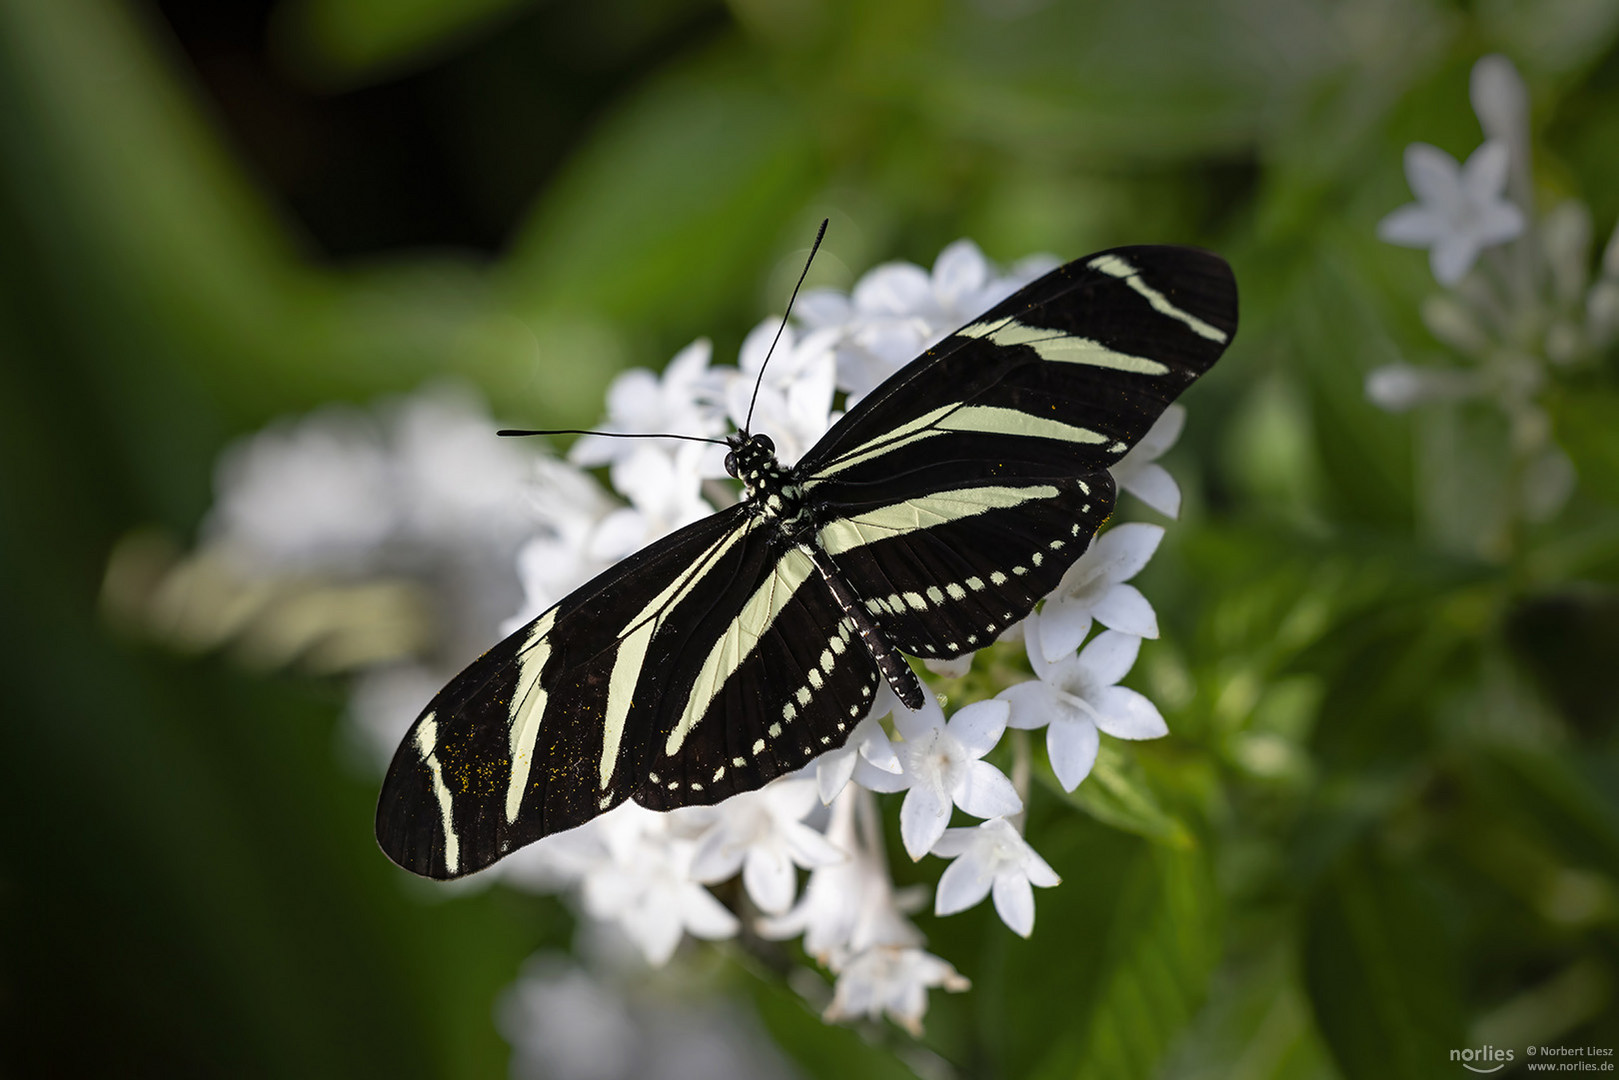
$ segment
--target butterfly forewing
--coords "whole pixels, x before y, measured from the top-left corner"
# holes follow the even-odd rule
[[[544,835],[579,825],[631,795],[638,762],[671,684],[685,674],[673,664],[650,662],[714,607],[728,608],[749,583],[743,578],[751,564],[756,574],[765,544],[743,506],[709,517],[641,551],[587,584],[477,660],[432,700],[398,749],[383,788],[377,819],[378,840],[394,862],[425,876],[444,878],[467,874]]]
[[[1235,284],[1223,259],[1194,249],[1140,246],[1100,253],[1051,272],[954,333],[894,375],[848,412],[798,466],[810,481],[836,479],[848,484],[881,484],[929,468],[944,476],[952,467],[991,468],[1008,457],[1050,476],[1078,476],[1098,471],[1118,460],[1145,432],[1165,407],[1218,358],[1236,328]],[[921,479],[914,490],[923,493],[938,481]]]

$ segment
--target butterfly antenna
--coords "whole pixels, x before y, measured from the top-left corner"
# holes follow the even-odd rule
[[[796,298],[828,227],[829,219],[823,219],[801,275],[791,294],[787,308],[759,372],[746,420],[743,426],[743,434],[747,434],[751,425],[751,419],[762,382],[764,371],[785,328]]]
[[[502,437],[517,437],[572,434],[579,435],[590,435],[613,438],[665,438],[728,445],[723,439],[710,438],[670,433],[628,433],[574,429],[554,429],[542,430],[520,429],[499,429],[496,434]]]

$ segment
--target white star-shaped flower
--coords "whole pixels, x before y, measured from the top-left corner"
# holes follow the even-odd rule
[[[809,327],[837,330],[837,377],[838,387],[848,392],[850,405],[933,344],[1056,265],[1054,259],[1038,258],[1023,261],[1007,275],[997,276],[977,245],[962,239],[943,249],[930,272],[903,261],[883,264],[864,274],[849,297],[818,289],[800,298],[797,317]]]
[[[864,805],[868,829],[881,828],[871,794],[849,787],[832,805],[826,840],[848,854],[847,859],[813,869],[800,901],[787,914],[760,919],[757,929],[765,938],[784,939],[802,934],[804,951],[835,971],[851,956],[876,945],[920,945],[924,937],[904,915],[911,908],[906,897],[896,895],[883,854],[860,842],[857,815]]]
[[[858,955],[845,965],[835,985],[833,999],[823,1015],[829,1022],[868,1016],[876,1020],[886,1013],[916,1038],[922,1035],[922,1018],[927,1010],[927,989],[937,985],[955,993],[970,988],[970,982],[945,961],[916,947],[876,946]]]
[[[723,412],[716,401],[716,376],[709,370],[712,348],[708,339],[698,339],[675,355],[660,375],[643,367],[626,371],[614,379],[607,393],[607,416],[600,430],[621,433],[670,433],[711,437],[723,433]],[[585,435],[570,449],[569,459],[587,467],[601,466],[631,455],[645,443],[641,440]]]
[[[989,818],[1017,813],[1023,805],[1009,779],[995,767],[979,759],[997,744],[1006,726],[1010,708],[1000,701],[981,701],[962,708],[946,724],[939,704],[931,698],[916,712],[901,707],[895,710],[895,724],[904,741],[894,747],[902,769],[902,782],[909,788],[901,808],[901,836],[908,854],[916,861],[926,854],[945,831],[954,805],[977,818]]]
[[[1136,691],[1115,685],[1134,665],[1141,638],[1111,630],[1099,634],[1079,653],[1053,664],[1044,659],[1037,626],[1030,625],[1026,632],[1028,656],[1038,678],[1003,690],[997,697],[1011,706],[1008,726],[1030,730],[1048,725],[1048,755],[1058,781],[1070,792],[1091,772],[1099,747],[1099,731],[1119,738],[1136,740],[1161,737],[1169,731],[1156,706]]]
[[[862,765],[899,778],[902,769],[893,747],[879,720],[880,716],[888,714],[888,709],[874,710],[855,727],[842,747],[821,755],[816,762],[816,776],[822,802],[830,806]]]
[[[1156,461],[1174,445],[1183,430],[1186,414],[1184,407],[1178,404],[1171,404],[1135,446],[1109,469],[1119,489],[1134,495],[1153,509],[1172,519],[1178,518],[1182,494],[1173,476]]]
[[[1056,589],[1045,600],[1041,610],[1025,619],[1025,637],[1037,625],[1043,660],[1051,664],[1073,653],[1089,632],[1094,619],[1106,627],[1139,637],[1156,638],[1159,633],[1154,610],[1138,589],[1126,583],[1145,567],[1165,534],[1162,526],[1133,523],[1117,526],[1100,534],[1083,556],[1070,567]]]
[[[1461,167],[1448,153],[1423,142],[1407,146],[1404,165],[1410,186],[1418,201],[1396,209],[1380,222],[1377,233],[1384,241],[1404,246],[1429,248],[1433,274],[1440,283],[1452,286],[1464,276],[1484,249],[1513,239],[1523,231],[1525,220],[1521,209],[1504,197],[1510,161],[1507,145],[1493,140],[1483,143]]]
[[[817,805],[817,786],[813,779],[780,779],[756,791],[739,793],[714,807],[714,820],[699,841],[691,873],[698,881],[713,884],[734,876],[740,868],[746,891],[763,911],[773,914],[785,913],[793,902],[797,883],[794,864],[811,869],[845,861],[847,855],[820,833],[804,824],[802,819]]]
[[[800,337],[791,326],[782,329],[777,318],[761,322],[745,339],[739,353],[739,365],[726,379],[724,398],[730,420],[740,430],[747,423],[750,430],[768,434],[775,443],[777,459],[784,465],[792,465],[827,432],[833,420],[832,405],[835,393],[835,331],[813,331]],[[773,356],[765,363],[772,340],[782,331]]]
[[[691,869],[697,847],[693,841],[674,836],[665,817],[628,802],[593,822],[606,856],[582,872],[581,896],[586,912],[595,918],[618,922],[652,966],[661,966],[669,960],[685,932],[710,940],[732,937],[740,927],[735,917],[693,878]]]
[[[1011,930],[1026,938],[1030,936],[1035,919],[1032,886],[1051,887],[1060,883],[1060,878],[1006,819],[997,817],[972,828],[949,828],[933,849],[933,854],[955,859],[940,877],[934,912],[941,917],[974,907],[993,891],[996,911]]]

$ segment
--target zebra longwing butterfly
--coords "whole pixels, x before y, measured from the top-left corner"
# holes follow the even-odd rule
[[[793,467],[780,465],[768,435],[730,435],[726,470],[743,483],[744,499],[647,547],[583,586],[476,660],[430,702],[397,751],[384,783],[375,823],[380,846],[399,866],[435,879],[467,875],[546,835],[578,826],[629,798],[654,810],[713,803],[760,786],[843,744],[886,681],[909,707],[921,707],[924,690],[903,655],[950,659],[988,644],[1052,590],[1112,511],[1115,490],[1109,471],[1183,390],[1218,359],[1237,328],[1236,284],[1226,263],[1210,253],[1181,247],[1127,247],[1076,260],[1042,277],[937,344],[863,398]]]

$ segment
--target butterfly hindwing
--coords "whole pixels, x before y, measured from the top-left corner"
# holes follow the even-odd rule
[[[876,624],[900,650],[925,658],[950,659],[986,646],[1008,627],[1026,617],[1038,601],[1054,589],[1069,566],[1081,556],[1113,508],[1114,484],[1106,471],[1085,477],[963,487],[914,498],[889,506],[857,510],[822,527],[819,538],[843,577],[863,598]]]
[[[718,802],[736,792],[750,790],[806,764],[813,756],[842,745],[855,725],[869,710],[879,683],[878,667],[862,645],[853,618],[844,612],[806,550],[786,544],[771,554],[771,564],[730,619],[701,626],[665,660],[673,667],[688,673],[673,689],[676,703],[649,740],[650,751],[635,801],[653,809]]]

